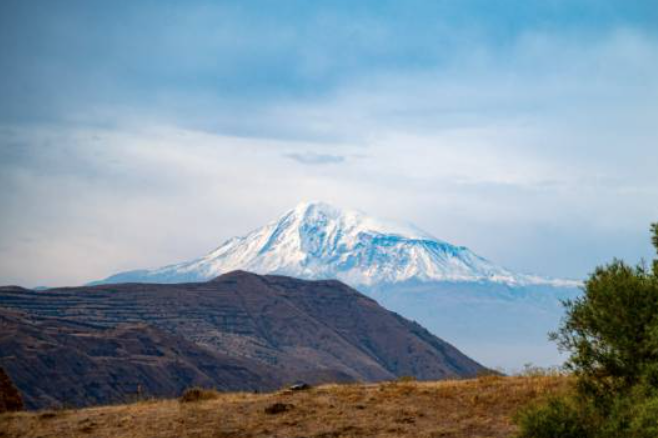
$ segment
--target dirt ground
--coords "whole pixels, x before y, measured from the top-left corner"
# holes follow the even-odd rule
[[[513,415],[524,405],[553,393],[565,391],[570,383],[567,378],[558,376],[514,377],[487,376],[478,379],[434,382],[392,382],[376,384],[327,385],[301,391],[284,390],[271,394],[221,393],[204,391],[191,397],[192,401],[170,400],[141,401],[133,404],[72,410],[9,413],[0,415],[0,438],[32,437],[155,438],[203,437],[226,438],[277,437],[298,438],[363,437],[407,437],[460,438],[509,437],[514,434]]]

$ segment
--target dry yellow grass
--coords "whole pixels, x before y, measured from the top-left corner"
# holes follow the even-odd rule
[[[432,382],[396,382],[376,384],[328,385],[305,391],[282,391],[270,394],[220,394],[197,401],[183,402],[176,400],[147,401],[128,405],[110,406],[74,410],[5,414],[0,417],[0,437],[42,437],[147,438],[211,437],[215,438],[286,437],[294,438],[367,437],[412,437],[457,438],[510,437],[515,430],[511,419],[520,406],[551,394],[567,390],[569,378],[554,376],[518,377],[490,376],[471,380]],[[282,405],[272,409],[267,409],[278,403]]]

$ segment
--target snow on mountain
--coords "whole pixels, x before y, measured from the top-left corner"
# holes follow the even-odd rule
[[[501,366],[508,370],[520,369],[521,365],[529,362],[544,366],[557,365],[563,360],[556,347],[547,340],[547,332],[555,330],[564,311],[560,300],[578,297],[580,282],[552,279],[515,273],[486,260],[465,247],[452,245],[412,226],[377,220],[357,211],[340,209],[322,202],[301,203],[274,221],[244,236],[231,239],[201,258],[156,269],[121,273],[96,283],[114,283],[137,282],[170,283],[205,281],[234,270],[244,270],[262,274],[272,273],[308,279],[337,278],[369,295],[385,307],[420,323],[434,333],[458,345],[472,357],[491,366]]]
[[[322,202],[300,203],[277,220],[242,237],[232,238],[210,253],[198,259],[156,269],[125,272],[107,278],[100,283],[135,282],[149,282],[170,283],[208,280],[224,273],[239,269],[262,274],[272,273],[310,279],[337,278],[352,286],[374,287],[385,284],[396,284],[410,281],[419,282],[482,282],[518,286],[541,285],[560,287],[576,287],[577,282],[551,279],[514,273],[477,255],[467,248],[450,244],[412,226],[377,220],[357,211],[341,209]]]

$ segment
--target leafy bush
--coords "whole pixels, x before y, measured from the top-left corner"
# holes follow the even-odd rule
[[[634,438],[653,438],[658,437],[658,397],[652,397],[633,407],[627,436]]]
[[[587,282],[585,288],[586,293],[582,298],[566,303],[567,319],[557,334],[553,336],[562,348],[571,351],[571,356],[566,365],[580,378],[579,383],[584,391],[600,397],[629,390],[653,373],[658,363],[658,282],[654,273],[641,266],[633,268],[620,261],[616,261],[606,267],[598,268]]]
[[[213,390],[209,390],[201,388],[192,388],[185,391],[179,399],[180,403],[187,403],[208,400],[217,399],[218,395],[217,391]]]
[[[562,349],[571,352],[566,367],[577,377],[576,394],[548,400],[545,404],[528,408],[517,417],[520,428],[519,438],[571,438],[616,438],[620,437],[639,438],[658,437],[658,258],[650,269],[644,264],[634,267],[617,260],[606,266],[597,268],[586,283],[583,297],[565,303],[566,316],[559,331],[551,336]],[[658,252],[658,224],[652,224],[652,241]]]
[[[520,412],[516,419],[521,429],[520,438],[588,438],[593,437],[590,432],[592,419],[590,413],[583,410],[581,405],[570,396],[552,398],[542,404],[533,405]]]

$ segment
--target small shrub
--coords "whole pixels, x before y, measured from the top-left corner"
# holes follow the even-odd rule
[[[546,367],[536,366],[531,363],[525,363],[523,369],[519,372],[515,374],[523,377],[554,377],[566,375],[566,371],[561,367],[556,366],[550,367]]]
[[[520,438],[593,438],[590,427],[592,420],[587,409],[585,409],[571,397],[555,397],[542,404],[532,405],[524,410],[517,416],[516,420],[521,432],[516,436]]]
[[[48,410],[39,414],[38,418],[41,420],[48,420],[54,418],[58,415],[58,412],[53,410]]]
[[[192,388],[185,391],[179,399],[180,403],[198,402],[200,401],[216,399],[219,395],[216,390],[209,390],[201,388]]]
[[[407,383],[416,382],[417,380],[415,376],[412,376],[407,375],[403,376],[399,376],[397,379],[397,381],[403,383]]]
[[[290,404],[281,403],[277,402],[265,408],[264,412],[267,414],[273,415],[278,414],[285,412],[290,411],[294,406]]]

